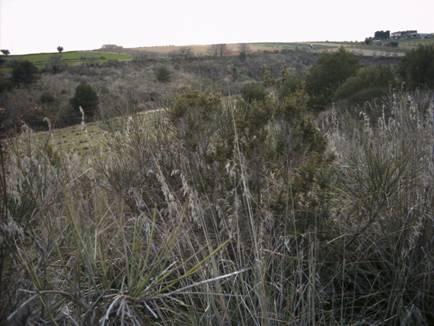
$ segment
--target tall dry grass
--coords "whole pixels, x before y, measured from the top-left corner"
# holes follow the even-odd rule
[[[46,144],[36,143],[29,130],[9,146],[7,161],[7,199],[2,201],[7,210],[1,225],[1,247],[9,253],[3,257],[1,315],[9,324],[124,325],[229,325],[428,325],[433,322],[433,184],[433,100],[420,95],[399,93],[392,96],[380,109],[386,112],[375,124],[366,117],[359,120],[330,113],[326,144],[305,113],[296,111],[290,104],[265,103],[271,114],[248,106],[216,105],[210,115],[197,107],[189,115],[163,114],[153,120],[127,119],[124,126],[106,135],[109,149],[84,161],[75,155],[60,155],[48,137]],[[192,125],[199,129],[195,137],[187,139]],[[206,127],[192,123],[205,116]]]

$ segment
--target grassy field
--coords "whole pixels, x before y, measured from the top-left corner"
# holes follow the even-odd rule
[[[126,53],[119,53],[100,51],[70,51],[68,52],[63,52],[61,55],[62,59],[66,64],[71,65],[75,65],[90,62],[102,63],[110,60],[121,61],[128,61],[132,59],[132,56]],[[58,53],[39,53],[35,54],[17,55],[12,55],[7,58],[8,61],[17,60],[27,60],[33,63],[39,68],[43,68],[49,61],[53,56],[58,56]]]
[[[432,39],[415,39],[403,40],[399,42],[399,47],[406,50],[415,48],[420,45],[434,45],[434,38],[430,38]]]
[[[90,153],[101,148],[104,141],[104,132],[99,123],[89,123],[84,126],[78,125],[65,128],[55,129],[50,132],[46,131],[42,132],[37,132],[33,135],[36,137],[37,141],[42,143],[47,142],[51,144],[55,149],[63,153],[69,154],[76,153],[84,157]]]
[[[67,154],[71,154],[75,153],[84,158],[91,156],[95,153],[101,151],[106,151],[107,138],[106,134],[123,127],[127,121],[125,117],[121,117],[119,118],[114,118],[107,121],[100,121],[87,123],[83,125],[74,125],[69,127],[54,129],[51,131],[42,131],[34,133],[33,135],[38,143],[49,143],[57,151]],[[138,113],[133,116],[133,119],[140,120],[146,124],[152,124],[154,118],[159,113],[157,111],[147,111]]]

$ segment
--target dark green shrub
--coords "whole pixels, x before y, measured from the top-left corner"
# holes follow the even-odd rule
[[[11,78],[13,83],[17,85],[24,84],[30,84],[34,82],[37,78],[38,69],[37,68],[34,64],[29,61],[18,61],[14,63]]]
[[[334,98],[336,100],[345,100],[353,104],[363,103],[377,97],[386,95],[391,87],[397,86],[397,79],[393,68],[389,66],[374,66],[370,67],[366,67],[359,70],[356,75],[349,78],[337,89]]]
[[[239,54],[239,58],[241,62],[242,62],[246,61],[247,57],[247,55],[246,51],[241,51]]]
[[[294,93],[299,89],[302,87],[303,83],[302,84],[302,80],[299,76],[293,75],[287,75],[282,81],[279,86],[278,92],[279,94],[279,98],[283,99],[288,96]]]
[[[155,69],[155,76],[157,80],[158,81],[164,83],[170,82],[171,78],[171,73],[169,69],[165,66],[160,66]]]
[[[352,54],[342,48],[336,53],[328,54],[323,54],[317,64],[311,68],[306,81],[306,89],[310,97],[309,103],[309,107],[314,110],[319,111],[324,109],[331,104],[334,95],[339,86],[344,83],[346,79],[355,74],[359,66],[357,58]]]
[[[221,101],[220,97],[212,94],[189,90],[187,90],[176,97],[175,102],[172,108],[169,112],[169,118],[174,123],[177,128],[178,136],[183,139],[184,143],[190,150],[203,152],[206,151],[206,147],[209,143],[209,137],[213,132],[215,127],[212,122],[215,115],[221,112]]]
[[[44,92],[40,97],[39,100],[41,104],[50,104],[54,103],[56,99],[55,98],[53,95],[48,92]]]
[[[419,88],[434,88],[434,46],[419,46],[418,48],[410,51],[406,55],[401,61],[399,70],[400,74],[406,83],[408,87],[412,89]]]
[[[72,106],[76,112],[78,111],[80,106],[81,106],[87,116],[93,117],[97,110],[99,101],[96,93],[90,85],[82,81],[77,87],[73,98],[71,98],[70,102]]]
[[[251,83],[244,85],[244,86],[241,90],[241,95],[244,100],[249,103],[253,102],[254,101],[264,101],[267,95],[266,91],[264,87],[261,83]]]
[[[12,82],[8,79],[0,75],[0,93],[2,93],[4,91],[11,89],[12,86]]]

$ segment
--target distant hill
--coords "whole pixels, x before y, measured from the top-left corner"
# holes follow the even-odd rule
[[[144,54],[168,56],[166,55],[201,56],[237,56],[243,51],[247,53],[276,53],[282,51],[302,51],[314,53],[333,52],[342,47],[358,55],[371,57],[399,57],[404,55],[406,51],[416,47],[421,44],[434,44],[434,39],[413,39],[411,40],[400,40],[398,47],[394,48],[378,45],[367,45],[363,42],[280,42],[235,43],[227,44],[174,46],[175,45],[161,46],[151,46],[132,48],[125,48],[119,47],[115,49],[108,48],[89,51],[70,51],[60,54],[55,52],[51,53],[39,53],[20,55],[10,55],[6,57],[6,62],[13,60],[28,60],[35,64],[38,68],[43,68],[53,57],[60,56],[65,64],[74,65],[86,63],[102,63],[110,61],[129,61],[133,59],[135,55]]]

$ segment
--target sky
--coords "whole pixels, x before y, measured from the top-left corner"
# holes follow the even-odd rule
[[[421,32],[434,32],[434,0],[428,0],[285,0],[153,0],[0,0],[0,49],[10,49],[12,54],[17,54],[56,51],[57,46],[63,46],[65,51],[95,49],[104,44],[117,44],[126,47],[133,47],[159,45],[175,45],[252,42],[347,41],[363,40],[378,30],[400,30],[415,29]]]

